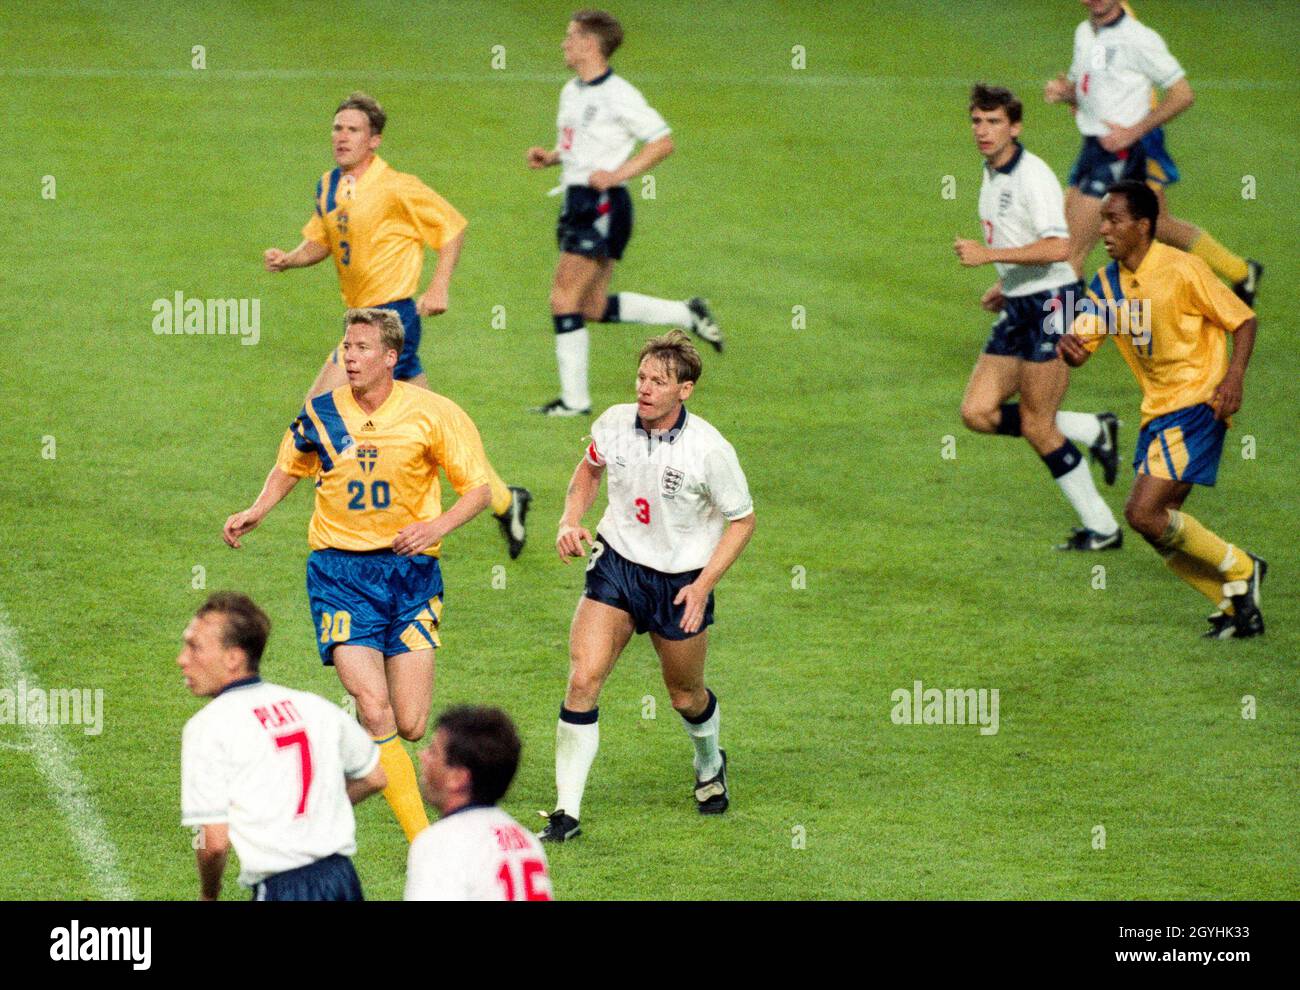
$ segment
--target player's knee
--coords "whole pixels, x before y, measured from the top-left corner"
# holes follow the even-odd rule
[[[577,706],[574,710],[587,710],[596,705],[603,683],[602,678],[583,670],[575,664],[570,673],[568,689],[566,696],[566,707],[573,708]]]
[[[416,713],[401,713],[397,715],[396,720],[398,734],[407,741],[417,742],[424,738],[427,726],[428,711]]]
[[[377,695],[369,694],[360,694],[355,697],[357,708],[357,716],[364,728],[373,735],[377,735],[386,731],[390,731],[389,727],[393,724],[393,711],[387,700]]]
[[[1158,523],[1158,517],[1162,514],[1154,507],[1142,501],[1131,499],[1126,502],[1124,509],[1125,520],[1135,531],[1146,537],[1154,538],[1161,535],[1161,528]]]
[[[672,706],[679,713],[685,715],[695,715],[707,705],[708,695],[703,685],[688,687],[670,686],[669,693]]]
[[[974,432],[991,433],[995,431],[997,423],[997,408],[984,407],[970,402],[963,402],[960,411],[961,418],[965,426]]]
[[[557,285],[552,288],[550,296],[550,305],[553,314],[565,314],[579,310],[579,300],[576,293],[567,287]]]

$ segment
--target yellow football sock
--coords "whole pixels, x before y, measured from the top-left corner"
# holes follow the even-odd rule
[[[1223,246],[1211,235],[1203,229],[1191,245],[1190,252],[1206,261],[1217,274],[1233,283],[1242,281],[1248,276],[1248,267],[1246,261]]]
[[[1171,549],[1178,550],[1214,569],[1223,576],[1224,581],[1246,580],[1252,575],[1254,565],[1249,555],[1242,552],[1205,527],[1189,514],[1185,512],[1170,510],[1170,520],[1163,545]]]
[[[408,842],[413,840],[429,823],[419,791],[414,766],[397,733],[383,739],[375,739],[380,749],[380,761],[387,776],[388,783],[383,792],[406,836]]]
[[[488,462],[488,479],[491,492],[491,510],[494,515],[499,516],[503,514],[510,508],[513,497],[508,487],[497,473],[492,465]]]
[[[1223,589],[1223,576],[1214,568],[1210,567],[1180,551],[1169,551],[1165,558],[1166,565],[1180,578],[1206,597],[1217,606],[1224,600]],[[1233,609],[1229,603],[1224,610],[1229,614],[1233,614]]]

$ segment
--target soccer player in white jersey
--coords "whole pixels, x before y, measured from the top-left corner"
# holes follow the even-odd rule
[[[721,352],[723,336],[704,299],[670,300],[629,292],[607,294],[616,261],[620,260],[632,230],[632,201],[625,184],[663,161],[674,149],[669,126],[635,87],[611,70],[608,60],[624,39],[619,21],[603,10],[576,11],[569,23],[562,48],[567,66],[577,74],[562,90],[557,121],[557,141],[553,150],[533,145],[525,157],[532,170],[561,164],[564,201],[556,231],[561,256],[554,275],[550,298],[561,387],[560,397],[533,410],[549,416],[589,415],[588,364],[589,340],[586,322],[630,322],[676,326],[688,329]],[[634,156],[631,152],[639,141],[644,145]]]
[[[507,714],[496,708],[459,706],[448,709],[439,717],[430,745],[420,753],[420,789],[427,800],[441,812],[441,818],[421,832],[409,849],[405,900],[511,901],[548,901],[553,899],[546,857],[539,840],[498,807],[516,773],[522,742]]]
[[[713,588],[747,545],[756,527],[753,503],[734,449],[713,426],[685,410],[701,372],[700,355],[683,332],[675,330],[647,342],[640,353],[635,404],[613,405],[593,423],[591,441],[570,482],[556,543],[561,560],[584,556],[583,541],[591,546],[585,586],[570,627],[570,676],[557,728],[556,765],[557,802],[540,839],[561,842],[578,835],[581,803],[587,777],[598,748],[598,700],[601,687],[633,633],[649,632],[672,703],[694,745],[695,799],[701,814],[719,814],[729,807],[725,752],[719,748],[720,713],[716,696],[704,683],[708,626],[713,622]],[[581,522],[596,500],[604,473],[608,472],[608,503],[594,538]]]
[[[1081,0],[1090,16],[1076,27],[1071,68],[1045,85],[1045,102],[1070,105],[1084,142],[1069,177],[1066,210],[1071,236],[1070,263],[1080,278],[1100,235],[1102,198],[1111,184],[1126,178],[1144,182],[1156,192],[1161,210],[1156,232],[1158,240],[1203,258],[1247,305],[1252,305],[1264,266],[1241,257],[1219,243],[1208,231],[1173,216],[1167,208],[1164,187],[1179,180],[1179,172],[1164,146],[1163,125],[1193,105],[1194,93],[1184,71],[1159,34],[1137,20],[1124,0]],[[1155,87],[1163,91],[1163,99],[1154,99]]]
[[[994,263],[999,278],[980,300],[986,310],[1000,314],[970,377],[961,408],[962,420],[972,431],[1024,437],[1042,460],[1083,522],[1058,549],[1090,551],[1120,548],[1123,534],[1115,517],[1099,494],[1076,442],[1084,444],[1102,464],[1107,484],[1113,484],[1118,470],[1117,419],[1112,413],[1090,414],[1058,410],[1068,385],[1068,370],[1055,351],[1058,339],[1072,318],[1075,304],[1084,300],[1084,288],[1066,262],[1069,246],[1060,185],[1049,167],[1020,144],[1022,104],[1008,89],[978,84],[972,89],[969,110],[974,140],[985,161],[979,206],[984,242],[957,238],[954,247],[961,264],[970,267]],[[1007,402],[1018,392],[1020,402]]]
[[[271,625],[265,613],[245,595],[226,591],[212,595],[188,624],[177,660],[191,693],[213,699],[185,724],[182,747],[182,825],[202,829],[196,850],[201,900],[217,900],[230,846],[240,858],[240,883],[254,889],[256,900],[363,900],[360,884],[349,857],[356,851],[353,805],[384,788],[386,779],[375,743],[354,719],[319,696],[262,681],[258,672]]]

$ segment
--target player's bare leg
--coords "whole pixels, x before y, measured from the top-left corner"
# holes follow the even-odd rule
[[[591,288],[601,278],[601,261],[562,251],[554,274],[550,297],[550,302],[556,338],[556,354],[561,386],[560,398],[533,410],[548,416],[575,416],[589,413],[591,404],[588,383],[589,336],[583,312],[584,302]]]
[[[695,796],[698,809],[703,814],[716,814],[725,811],[729,804],[725,770],[725,752],[719,748],[720,726],[720,708],[716,697],[704,684],[704,670],[707,648],[708,634],[705,630],[685,640],[672,640],[651,632],[652,642],[660,659],[663,677],[674,708],[682,717],[684,727],[694,746]]]
[[[997,433],[1002,425],[1002,405],[1020,388],[1020,366],[1024,363],[1020,358],[1002,355],[980,354],[971,375],[961,404],[961,417],[968,429],[983,433]],[[1007,435],[1020,435],[1018,430]]]
[[[580,834],[578,824],[586,781],[599,746],[598,701],[601,688],[634,631],[633,621],[628,613],[584,596],[580,599],[571,624],[569,681],[556,732],[556,778],[557,798],[553,813],[541,813],[550,820],[539,836],[544,842],[561,842]]]
[[[1125,505],[1125,518],[1134,529],[1164,557],[1168,566],[1185,582],[1219,606],[1219,611],[1210,617],[1211,631],[1205,635],[1211,638],[1245,638],[1263,633],[1259,590],[1268,567],[1263,560],[1228,543],[1181,508],[1192,488],[1190,483],[1139,473]]]
[[[343,686],[356,701],[359,720],[379,746],[381,762],[389,782],[383,793],[409,841],[429,824],[419,792],[414,766],[398,735],[398,724],[390,699],[389,683],[385,673],[385,659],[379,650],[364,646],[341,645],[333,647],[332,658]],[[430,661],[429,678],[430,695],[432,684],[432,665]]]
[[[1082,278],[1090,254],[1100,238],[1101,212],[1101,199],[1085,195],[1076,186],[1067,190],[1065,200],[1065,212],[1069,233],[1070,255],[1068,260],[1078,278]]]
[[[307,401],[315,397],[332,391],[347,384],[348,381],[346,371],[340,362],[336,361],[337,349],[325,361],[306,397]]]
[[[599,322],[604,318],[608,304],[608,293],[615,267],[615,260],[608,258],[596,259],[597,269],[582,298],[581,309],[586,322]]]
[[[435,651],[431,648],[394,655],[386,660],[385,667],[388,694],[398,734],[407,741],[418,742],[424,737],[431,707],[435,675]]]
[[[1057,549],[1072,550],[1118,549],[1122,544],[1122,534],[1117,520],[1097,490],[1085,457],[1057,425],[1058,409],[1068,387],[1068,368],[1059,357],[1045,362],[1025,362],[1021,370],[1020,405],[1021,433],[1042,460],[1081,520],[1082,528],[1073,531],[1067,543],[1059,545]]]

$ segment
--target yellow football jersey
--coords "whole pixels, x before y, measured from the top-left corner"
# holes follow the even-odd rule
[[[310,400],[287,430],[279,449],[276,466],[293,477],[316,477],[315,507],[307,537],[312,550],[331,548],[352,551],[390,549],[397,533],[411,523],[431,520],[442,514],[438,467],[442,468],[458,496],[488,482],[487,461],[477,429],[466,413],[450,399],[397,380],[389,397],[370,414],[360,409],[348,385]],[[437,557],[440,542],[423,552]]]
[[[1255,315],[1213,272],[1201,258],[1154,241],[1136,271],[1130,271],[1113,260],[1093,277],[1087,293],[1092,310],[1076,316],[1072,329],[1090,351],[1095,351],[1108,336],[1113,337],[1123,357],[1137,379],[1143,393],[1141,412],[1143,425],[1158,416],[1209,401],[1225,375],[1229,362],[1226,336]]]
[[[306,239],[328,247],[336,264],[344,303],[350,307],[374,306],[411,297],[416,292],[422,267],[424,244],[436,250],[465,230],[468,222],[458,211],[414,175],[398,172],[377,156],[358,181],[342,176],[339,168],[325,173],[317,184],[315,212],[301,232]]]

